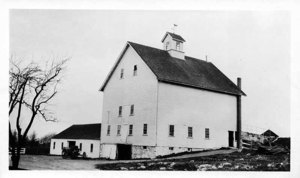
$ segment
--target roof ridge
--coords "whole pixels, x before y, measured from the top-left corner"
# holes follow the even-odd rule
[[[136,44],[141,46],[145,46],[146,47],[151,48],[162,51],[166,51],[162,49],[161,49],[151,46],[149,46],[138,43],[130,41],[126,41],[130,44],[131,43]]]
[[[131,43],[143,46],[151,48],[162,51],[166,51],[167,50],[160,49],[155,47],[142,44],[130,41],[126,41],[129,43]],[[201,62],[205,62],[210,63],[212,62],[205,61],[205,60],[190,56],[185,55],[184,57],[187,58],[189,58],[201,61]],[[176,59],[178,59],[177,57]]]
[[[85,125],[97,125],[102,123],[91,123],[89,124],[73,124],[72,126]]]
[[[198,60],[202,62],[210,63],[212,63],[205,60],[193,57],[189,56],[186,56],[185,54],[185,58],[190,58],[196,60]]]

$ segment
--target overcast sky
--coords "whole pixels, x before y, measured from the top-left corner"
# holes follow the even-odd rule
[[[55,10],[12,10],[10,14],[10,54],[29,60],[34,59],[40,63],[53,56],[71,56],[72,60],[68,63],[59,95],[53,101],[56,115],[60,122],[52,123],[46,123],[40,117],[31,129],[36,131],[39,137],[51,132],[59,132],[73,124],[95,123],[101,122],[102,104],[102,93],[98,91],[101,85],[127,41],[131,41],[162,49],[161,40],[166,31],[170,31],[174,23],[178,25],[176,32],[185,39],[184,50],[186,55],[202,59],[207,55],[209,61],[213,63],[236,84],[236,77],[242,77],[242,87],[247,96],[242,98],[242,126],[244,131],[261,132],[269,128],[281,136],[290,136],[290,17],[288,12],[282,11],[127,11]]]

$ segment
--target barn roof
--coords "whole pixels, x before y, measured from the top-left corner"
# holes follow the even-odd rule
[[[99,123],[95,124],[89,124],[77,125],[73,125],[56,135],[52,138],[59,139],[81,139],[96,140],[100,140],[101,124]]]
[[[185,56],[185,60],[180,59],[172,57],[167,51],[143,45],[132,42],[128,42],[116,63],[100,89],[100,91],[104,91],[104,89],[110,78],[129,46],[133,48],[152,71],[156,76],[159,81],[162,82],[184,86],[207,90],[232,95],[247,95],[241,90],[228,78],[213,64],[209,62],[191,57]]]
[[[159,81],[162,82],[179,85],[201,89],[217,92],[233,95],[245,95],[245,93],[241,90],[229,79],[214,65],[210,62],[208,62],[191,57],[185,56],[185,60],[180,59],[171,57],[167,51],[143,45],[131,42],[128,43],[122,53],[115,65],[100,89],[100,91],[103,91],[112,74],[116,68],[130,44],[142,59],[148,66],[156,76]]]

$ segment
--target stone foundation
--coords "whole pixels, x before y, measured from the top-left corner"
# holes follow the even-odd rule
[[[148,146],[132,145],[132,151],[131,158],[134,159],[148,158],[152,159],[156,157],[161,156],[183,152],[194,151],[201,151],[205,149],[201,148],[197,148],[179,147],[165,147],[167,146],[162,147]],[[101,144],[101,152],[100,157],[103,158],[116,159],[117,145],[115,144]]]
[[[156,154],[155,153],[156,149],[155,151],[155,146],[141,146],[133,145],[132,148],[132,159],[147,158],[155,158]]]

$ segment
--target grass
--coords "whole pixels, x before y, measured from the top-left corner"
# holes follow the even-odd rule
[[[96,168],[102,170],[156,170],[179,171],[194,171],[198,170],[207,171],[290,171],[290,155],[288,154],[267,155],[248,152],[236,152],[228,154],[223,154],[208,156],[190,158],[178,159],[167,159],[151,161],[145,161],[129,163],[120,163],[108,164],[96,165]]]

